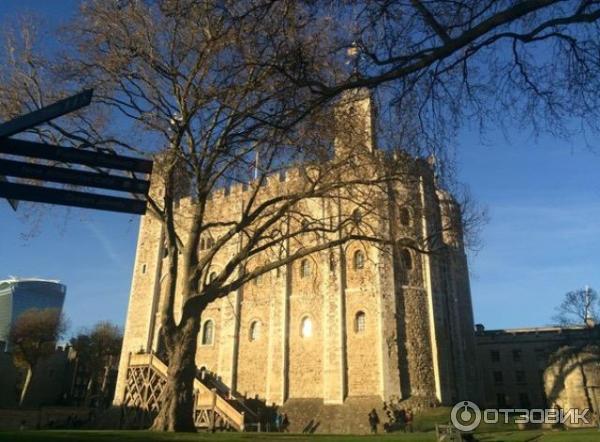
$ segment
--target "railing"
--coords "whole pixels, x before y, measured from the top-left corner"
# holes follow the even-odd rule
[[[245,410],[244,412],[246,417],[250,417],[250,420],[258,420],[255,410],[248,406],[244,397],[239,395],[235,393],[226,385],[216,378],[211,374],[206,373],[204,377],[201,377],[201,382],[211,390],[214,389],[211,387],[216,387],[217,390],[217,394],[226,395],[228,400],[233,400],[237,405]]]
[[[195,414],[194,419],[199,427],[206,428],[210,426],[214,426],[218,418],[224,421],[228,425],[239,431],[244,431],[244,425],[245,413],[239,411],[218,394],[216,389],[210,389],[196,378],[194,381],[194,388],[196,399]],[[158,375],[166,380],[168,367],[158,358],[152,354],[130,354],[129,365],[130,368],[141,367],[151,367]]]

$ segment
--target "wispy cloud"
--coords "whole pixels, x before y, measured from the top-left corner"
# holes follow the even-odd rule
[[[102,249],[113,264],[114,266],[121,267],[126,266],[126,263],[124,259],[118,252],[110,237],[103,231],[92,221],[86,221],[85,225],[92,235],[100,244]]]

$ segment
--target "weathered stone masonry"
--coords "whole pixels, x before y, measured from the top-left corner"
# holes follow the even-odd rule
[[[223,383],[239,393],[263,399],[268,403],[282,404],[291,399],[319,399],[325,404],[345,404],[349,398],[370,396],[383,400],[413,398],[418,404],[449,403],[461,398],[472,398],[474,368],[468,356],[473,354],[473,324],[467,268],[456,207],[449,195],[437,188],[432,168],[426,161],[408,158],[415,176],[381,195],[386,216],[380,226],[382,234],[400,239],[406,237],[425,238],[436,232],[444,246],[433,254],[418,253],[401,245],[385,249],[362,243],[350,243],[316,254],[265,275],[234,293],[211,304],[203,313],[196,362],[219,376]],[[123,398],[128,353],[158,350],[157,312],[161,297],[163,250],[163,234],[157,221],[146,215],[141,222],[115,402],[119,403]],[[244,186],[234,186],[226,191],[221,189],[212,196],[208,211],[221,219],[233,219],[247,194]],[[284,178],[272,177],[265,186],[274,194],[298,179],[292,169]],[[355,208],[326,206],[314,202],[315,217],[335,211],[351,212]],[[191,206],[189,199],[182,199],[179,208],[182,215]],[[227,249],[214,265],[216,269],[226,262]],[[457,225],[452,229],[444,230],[451,220]],[[356,265],[357,253],[362,255],[362,264]],[[370,101],[360,103],[369,110]],[[216,238],[220,232],[210,232]]]

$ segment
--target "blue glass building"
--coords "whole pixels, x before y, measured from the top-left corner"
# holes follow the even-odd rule
[[[11,324],[25,311],[33,308],[38,309],[55,308],[62,311],[64,301],[66,293],[66,286],[57,281],[38,279],[18,279],[14,278],[0,281],[0,351],[6,350],[8,340],[8,336]]]

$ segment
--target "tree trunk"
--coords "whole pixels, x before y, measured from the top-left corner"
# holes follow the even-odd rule
[[[19,406],[23,406],[24,401],[29,387],[32,376],[32,368],[28,367],[26,376],[21,393],[19,402]]]
[[[160,410],[152,425],[151,430],[158,431],[183,432],[195,432],[194,417],[194,397],[193,384],[196,373],[196,366],[195,359],[199,327],[199,317],[183,319],[179,326],[170,331],[164,330],[165,338],[168,343],[167,348],[169,359],[167,374],[167,381]]]

